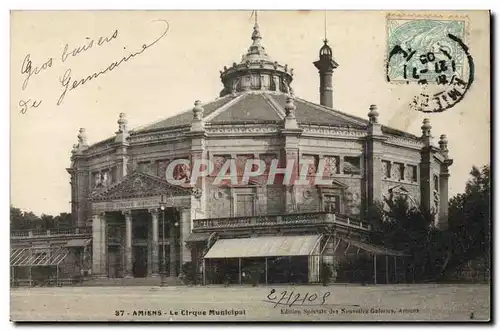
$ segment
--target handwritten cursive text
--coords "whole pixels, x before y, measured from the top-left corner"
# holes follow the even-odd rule
[[[36,75],[43,71],[48,69],[48,68],[52,67],[53,62],[53,58],[50,58],[40,66],[36,67],[34,67],[30,58],[30,54],[27,54],[24,59],[21,68],[21,74],[26,75],[26,77],[23,82],[22,87],[23,92],[26,88],[27,88],[29,80],[33,75]]]
[[[41,99],[40,101],[28,99],[29,100],[20,100],[19,102],[20,112],[21,114],[25,114],[27,112],[28,108],[37,108],[42,103]]]
[[[65,45],[63,52],[61,56],[61,62],[65,62],[69,56],[75,57],[79,55],[80,53],[85,52],[92,48],[95,44],[94,43],[95,40],[88,37],[86,37],[87,42],[83,45],[75,48],[72,51],[68,52],[68,48],[69,48],[68,44]],[[115,30],[111,36],[107,37],[100,37],[98,38],[96,43],[98,46],[102,46],[103,44],[111,42],[112,40],[117,38],[118,36],[118,30]]]
[[[301,294],[300,292],[288,291],[283,291],[279,294],[275,294],[277,293],[275,289],[271,289],[270,293],[267,296],[265,302],[273,303],[275,307],[282,305],[290,307],[295,306],[320,306],[325,304],[328,298],[332,293],[328,291],[323,294],[309,293]]]
[[[141,54],[154,45],[164,37],[167,33],[169,29],[169,23],[164,20],[156,20],[152,22],[164,22],[166,25],[166,27],[162,34],[159,37],[149,44],[143,44],[140,50],[134,53],[132,53],[124,57],[117,61],[112,62],[109,66],[102,70],[94,72],[88,75],[84,78],[78,79],[72,79],[72,72],[71,68],[67,69],[63,75],[61,76],[59,80],[63,88],[63,90],[58,99],[57,104],[58,106],[62,104],[67,93],[74,90],[80,86],[100,76],[110,72],[119,66],[123,63]]]

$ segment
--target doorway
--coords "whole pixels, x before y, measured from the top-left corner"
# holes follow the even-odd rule
[[[146,277],[147,275],[148,268],[147,267],[147,246],[135,246],[133,249],[134,253],[133,268],[132,272],[134,277]]]

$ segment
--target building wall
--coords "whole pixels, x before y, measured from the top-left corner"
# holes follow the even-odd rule
[[[88,197],[95,188],[95,174],[104,171],[110,171],[110,184],[121,179],[125,173],[135,170],[143,171],[163,178],[167,164],[177,158],[192,158],[193,152],[190,138],[179,133],[180,137],[172,135],[169,139],[157,140],[136,136],[130,138],[131,146],[108,143],[88,151],[91,156],[88,160],[80,158],[73,167],[79,171],[77,176],[76,187],[72,192],[78,202],[75,211],[80,226],[87,224],[92,217]],[[365,137],[359,132],[349,137],[305,134],[298,141],[297,163],[299,158],[311,158],[315,160],[316,172],[321,158],[335,159],[337,163],[335,171],[323,170],[323,178],[331,180],[332,186],[339,184],[345,186],[341,200],[343,214],[362,217],[367,203],[367,194]],[[241,163],[247,158],[256,157],[266,161],[284,156],[285,139],[276,132],[256,132],[255,135],[233,138],[226,136],[210,136],[201,139],[200,148],[209,159],[215,162],[225,158],[232,158]],[[428,181],[421,181],[421,163],[422,152],[420,143],[413,140],[390,137],[382,146],[383,156],[381,162],[388,162],[393,166],[404,165],[405,169],[403,180],[391,172],[389,177],[382,176],[380,190],[375,195],[376,200],[382,201],[390,188],[403,187],[420,205],[421,199],[422,185]],[[235,216],[235,194],[240,189],[236,187],[213,187],[212,182],[215,177],[208,177],[203,185],[203,191],[199,204],[196,208],[196,217],[210,218]],[[286,213],[287,208],[285,188],[280,185],[266,186],[264,176],[255,179],[254,189],[255,197],[255,205],[254,214],[258,215]],[[314,212],[322,210],[321,193],[315,185],[295,186],[291,194],[296,212]],[[431,166],[431,177],[428,183],[432,195],[435,189],[434,178],[440,174],[440,162],[432,157]],[[126,172],[121,175],[120,170],[122,160],[117,153],[124,149],[126,153]],[[416,167],[416,178],[410,178],[409,167]],[[354,163],[357,168],[355,173],[350,172]],[[379,162],[375,164],[382,169],[383,165]],[[151,133],[152,138],[161,134]]]

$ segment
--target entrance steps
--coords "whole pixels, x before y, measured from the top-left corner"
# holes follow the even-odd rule
[[[162,286],[162,277],[142,277],[140,278],[99,278],[87,280],[83,282],[82,286],[147,286]],[[180,286],[184,285],[183,281],[176,277],[165,277],[163,286]]]

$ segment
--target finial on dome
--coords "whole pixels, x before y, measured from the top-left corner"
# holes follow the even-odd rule
[[[431,131],[432,127],[428,118],[427,118],[423,120],[423,125],[421,126],[422,134],[423,137],[430,137],[431,135]]]
[[[253,11],[253,15],[255,20],[254,24],[253,31],[251,39],[254,41],[254,45],[257,45],[262,38],[260,32],[258,22],[258,11]]]
[[[375,104],[371,104],[369,108],[370,110],[368,114],[370,124],[371,123],[378,123],[378,118],[379,114],[377,110],[377,106]]]
[[[286,117],[289,118],[295,118],[295,111],[296,107],[294,103],[294,101],[292,97],[287,97],[285,107]]]
[[[119,118],[117,122],[119,126],[119,133],[127,132],[127,127],[128,121],[126,118],[126,114],[124,113],[120,113],[119,116]]]
[[[200,120],[203,118],[203,114],[204,110],[202,106],[201,107],[201,102],[200,100],[196,100],[194,104],[195,107],[193,109],[193,118],[196,120]]]

